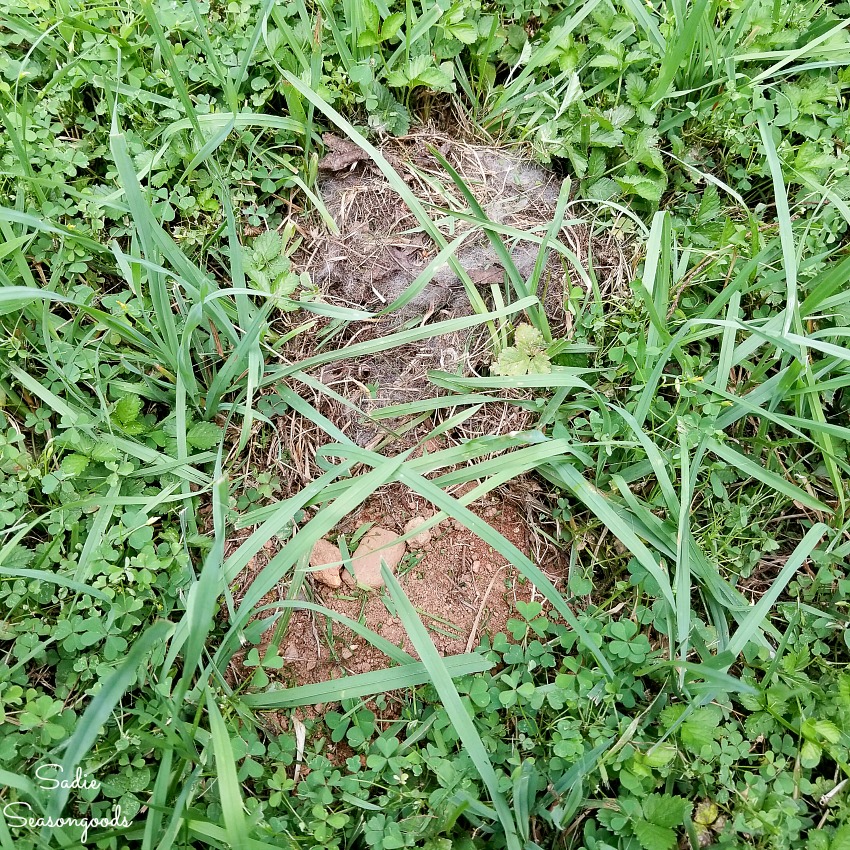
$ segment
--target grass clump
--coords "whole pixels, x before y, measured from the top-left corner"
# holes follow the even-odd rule
[[[850,696],[848,620],[848,211],[847,4],[797,3],[508,3],[189,3],[1,5],[0,302],[0,848],[364,847],[382,849],[750,847],[839,850],[850,840]],[[385,601],[404,628],[414,655],[382,637],[374,623],[346,618],[317,596],[309,558],[318,539],[337,535],[350,564],[343,524],[389,486],[405,488],[434,507],[429,526],[467,527],[516,571],[514,611],[504,629],[457,655],[443,656],[399,577],[384,569]],[[334,198],[320,167],[327,151],[382,182],[400,213],[388,237],[416,244],[418,264],[389,298],[341,298],[322,282],[309,247],[344,238],[344,197]],[[386,137],[418,134],[535,157],[556,175],[545,221],[502,218],[451,152],[434,146],[406,171]],[[306,612],[329,635],[328,617],[387,656],[391,666],[308,683],[286,679],[293,614]],[[477,340],[478,354],[420,371],[413,398],[353,366],[424,349],[444,335]],[[531,558],[474,509],[478,498],[507,491],[521,504],[537,548]],[[443,275],[465,305],[445,316],[417,297]],[[486,269],[473,268],[461,244],[467,237],[487,253]],[[554,324],[544,287],[555,275],[561,316]]]

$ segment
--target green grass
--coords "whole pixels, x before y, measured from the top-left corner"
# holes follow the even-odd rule
[[[702,846],[841,850],[850,840],[850,662],[848,473],[850,346],[848,5],[774,0],[719,3],[381,2],[175,4],[0,5],[0,473],[0,848],[342,848],[666,850]],[[367,627],[305,598],[310,549],[383,486],[397,483],[433,505],[432,527],[447,517],[460,522],[508,560],[534,597],[471,653],[443,658],[400,582],[387,574],[388,595],[419,660]],[[287,357],[287,342],[314,334],[314,317],[329,317],[340,330],[370,314],[321,303],[289,265],[302,209],[331,223],[315,179],[325,131],[347,136],[371,158],[435,244],[434,259],[386,313],[410,303],[444,262],[459,274],[474,313],[342,347],[338,336],[302,360]],[[375,412],[376,421],[447,414],[428,436],[447,433],[507,400],[535,413],[529,431],[470,439],[424,455],[358,447],[298,389],[340,399],[313,371],[471,327],[483,327],[492,346],[490,375],[431,373],[432,395]],[[447,172],[469,208],[455,211],[424,206],[376,146],[382,133],[404,135],[423,118],[444,118],[451,103],[467,127],[515,145],[566,176],[552,225],[529,234],[489,221],[460,174]],[[295,610],[346,626],[391,659],[391,668],[291,688],[276,679]],[[527,474],[543,487],[531,509],[538,534],[561,549],[569,574],[559,583],[470,509],[475,500]],[[294,410],[320,432],[316,479],[291,489],[264,462],[279,410]],[[490,305],[455,258],[464,238],[447,238],[447,223],[480,227],[505,263],[505,287]],[[584,268],[561,233],[576,221],[614,239],[633,264],[612,292],[597,261]],[[569,338],[555,339],[536,292],[548,248],[563,260],[573,325]],[[532,275],[524,281],[506,247],[518,237],[541,246]],[[53,787],[51,765],[97,782],[91,790]],[[271,541],[275,552],[245,593],[240,577]],[[92,824],[84,841],[78,820],[109,819],[118,805],[125,822]],[[245,228],[281,231],[279,242],[246,237]],[[280,320],[295,306],[307,317],[295,327]]]

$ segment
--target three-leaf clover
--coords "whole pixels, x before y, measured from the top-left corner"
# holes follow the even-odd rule
[[[611,639],[608,650],[617,657],[637,664],[642,663],[651,650],[649,642],[645,635],[637,635],[638,626],[630,620],[620,620],[610,624],[607,631]]]

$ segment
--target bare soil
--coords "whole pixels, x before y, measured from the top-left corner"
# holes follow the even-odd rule
[[[388,305],[403,295],[436,255],[436,248],[380,170],[349,142],[329,135],[317,187],[339,231],[327,228],[318,215],[297,223],[303,242],[292,260],[297,270],[308,271],[326,303],[372,311],[374,319],[349,322],[331,342],[334,347],[380,338],[399,330],[472,314],[468,290],[447,263],[435,269],[430,281],[397,310],[385,312]],[[467,237],[455,256],[487,306],[494,306],[494,291],[504,286],[505,270],[487,236],[472,223],[447,216],[445,210],[469,211],[468,203],[434,153],[435,149],[460,173],[489,219],[515,232],[543,237],[555,212],[560,184],[551,173],[511,151],[421,130],[405,139],[386,140],[380,151],[427,210],[448,241],[465,232]],[[381,407],[440,395],[442,391],[428,378],[429,369],[474,376],[488,374],[493,354],[483,333],[466,330],[327,365],[309,373],[318,385],[292,379],[289,386],[356,444],[390,455],[425,442],[432,429],[457,411],[449,407],[425,420],[374,417]],[[482,638],[504,630],[518,599],[528,600],[534,591],[498,553],[461,525],[446,519],[420,549],[410,549],[398,569],[399,581],[444,656],[473,650]],[[288,686],[308,684],[388,667],[387,656],[346,628],[310,611],[293,612],[281,652],[286,664],[276,675]],[[286,489],[292,493],[316,477],[315,448],[330,441],[327,426],[291,408],[275,419],[278,431],[267,451],[268,465],[285,471]],[[360,622],[416,657],[387,592],[329,588],[310,576],[306,588],[308,598]],[[495,493],[469,507],[541,566],[546,562],[545,539],[532,530],[533,485],[525,480],[509,485],[524,496],[509,500]],[[587,224],[572,220],[558,236],[581,263],[593,265],[601,291],[613,294],[629,272],[621,242],[596,238]],[[399,484],[380,490],[335,531],[350,536],[365,523],[375,523],[401,535],[409,518],[433,515],[433,507]],[[525,430],[533,419],[526,391],[516,391],[481,406],[475,417],[445,431],[440,439],[450,442]],[[562,257],[552,253],[547,259],[538,291],[555,335],[569,338],[572,325],[564,293],[579,280]],[[314,332],[297,334],[284,354],[293,363],[314,354],[331,323],[313,318]],[[512,260],[526,280],[532,274],[539,248],[534,239],[506,238]],[[239,580],[243,590],[276,550],[271,543]],[[243,681],[251,672],[235,657],[229,675]],[[286,587],[279,587],[263,603],[284,599]],[[287,321],[298,323],[306,317],[292,313]]]
[[[491,637],[505,628],[518,600],[529,600],[533,589],[500,554],[454,520],[445,520],[432,530],[432,539],[420,549],[410,548],[398,571],[399,582],[425,624],[436,647],[442,655],[453,655],[474,650],[484,635]],[[276,675],[288,686],[309,684],[391,666],[387,656],[344,626],[310,611],[294,611],[281,650],[285,665]],[[345,587],[335,591],[309,578],[312,600],[360,622],[412,655],[418,658],[398,617],[394,616],[392,602],[385,589],[369,592]],[[405,523],[412,517],[433,515],[433,510],[424,500],[397,484],[366,502],[358,512],[347,519],[342,530],[351,532],[364,523],[375,523],[401,534]],[[472,510],[523,552],[532,556],[531,538],[527,521],[513,502],[492,497],[471,506]],[[252,672],[248,668],[233,671],[237,680]],[[269,603],[283,595],[273,592],[263,603]],[[276,550],[269,548],[264,554],[264,561],[274,556]],[[261,654],[272,634],[268,631],[261,647]],[[393,505],[393,513],[387,514],[388,502]]]

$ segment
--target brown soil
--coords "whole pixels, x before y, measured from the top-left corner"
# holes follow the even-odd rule
[[[436,269],[430,281],[409,302],[389,313],[385,312],[436,255],[436,245],[420,231],[417,220],[378,168],[352,143],[328,133],[316,188],[339,231],[334,233],[316,212],[292,215],[301,240],[292,257],[293,269],[308,273],[325,304],[371,311],[374,318],[343,325],[298,309],[277,316],[275,327],[281,335],[294,333],[280,352],[283,362],[298,363],[319,352],[383,338],[392,333],[471,315],[470,294],[447,263]],[[439,409],[425,419],[402,408],[406,403],[445,395],[447,391],[431,381],[430,371],[475,377],[488,375],[494,357],[488,333],[479,326],[437,335],[409,344],[324,364],[281,382],[327,420],[284,405],[271,417],[275,427],[262,459],[250,447],[247,468],[274,469],[283,482],[283,493],[292,494],[320,475],[315,455],[317,446],[339,439],[340,432],[357,445],[393,455],[428,438],[430,431],[460,412],[454,407]],[[505,269],[484,232],[473,224],[447,216],[445,210],[467,211],[471,208],[433,152],[439,150],[464,179],[489,219],[520,232],[543,236],[554,215],[560,185],[554,174],[530,161],[524,151],[494,146],[491,140],[473,139],[462,129],[449,134],[424,127],[401,139],[385,139],[378,147],[448,241],[467,234],[455,257],[487,308],[494,308],[493,291],[505,287]],[[593,266],[602,297],[616,298],[630,275],[629,243],[618,235],[594,233],[591,211],[572,201],[559,238],[585,268]],[[471,417],[445,431],[450,443],[526,430],[534,423],[533,390],[500,391]],[[538,291],[555,337],[570,338],[573,318],[564,303],[565,286],[581,284],[581,278],[565,258],[552,252],[545,265]],[[503,236],[506,246],[523,278],[530,277],[539,248],[533,240]],[[514,316],[511,325],[529,320],[525,316]]]
[[[430,281],[402,307],[387,316],[384,309],[405,292],[436,254],[436,246],[418,230],[416,220],[376,166],[346,141],[329,136],[317,188],[339,229],[333,234],[316,215],[296,221],[303,240],[292,258],[295,270],[309,272],[326,304],[372,311],[374,319],[350,322],[327,338],[335,323],[294,311],[279,318],[281,334],[309,321],[309,331],[294,334],[280,356],[292,364],[320,351],[380,338],[399,330],[471,315],[469,292],[447,264],[436,269]],[[479,329],[445,334],[362,357],[329,363],[288,380],[286,385],[328,421],[290,406],[272,418],[275,426],[263,459],[250,450],[248,468],[274,469],[280,474],[283,494],[291,495],[317,476],[316,448],[344,437],[388,456],[426,442],[437,425],[447,425],[441,439],[449,444],[528,429],[535,418],[532,390],[499,391],[469,419],[446,424],[459,410],[448,406],[427,418],[380,408],[439,396],[445,392],[430,380],[429,369],[469,376],[488,375],[493,355],[486,335]],[[515,231],[544,235],[555,212],[559,186],[552,174],[513,152],[422,130],[404,139],[384,141],[380,150],[450,241],[466,230],[468,237],[455,256],[485,305],[494,306],[494,289],[504,286],[505,270],[484,232],[445,214],[445,210],[467,211],[470,207],[432,151],[436,147],[464,178],[489,219]],[[518,599],[528,599],[535,590],[498,554],[465,528],[445,520],[422,550],[410,550],[398,570],[400,583],[444,656],[474,650],[482,636],[503,631]],[[388,667],[386,656],[345,628],[311,612],[293,612],[281,650],[286,665],[277,675],[288,686],[308,684]],[[552,547],[530,522],[539,504],[530,477],[511,484],[514,500],[495,494],[469,507],[538,564],[547,564]],[[310,576],[305,587],[306,597],[362,623],[416,657],[386,591],[331,590]],[[585,267],[592,262],[602,294],[613,297],[630,272],[623,242],[614,237],[596,237],[590,224],[576,221],[573,207],[558,237]],[[408,518],[433,515],[433,507],[399,484],[383,488],[336,531],[349,537],[365,523],[375,523],[401,535]],[[565,287],[580,282],[573,268],[554,252],[547,258],[538,291],[555,336],[570,338],[573,318],[565,306]],[[506,247],[525,280],[530,276],[539,251],[534,240],[506,238]],[[241,577],[234,594],[237,598],[277,548],[271,542]],[[228,676],[240,682],[252,674],[234,657]],[[271,604],[286,595],[283,585],[262,601]]]
[[[473,315],[470,294],[449,263],[443,263],[419,292],[387,315],[384,310],[403,294],[437,254],[437,248],[381,171],[355,144],[327,133],[324,140],[329,151],[321,162],[317,190],[339,231],[333,233],[317,214],[296,223],[303,240],[292,258],[295,269],[308,273],[327,304],[372,311],[374,318],[352,322],[335,338],[334,347],[376,339],[400,330]],[[421,128],[405,138],[384,140],[379,150],[423,206],[447,241],[466,235],[455,255],[487,309],[494,308],[493,290],[505,287],[505,268],[483,229],[445,214],[445,210],[468,212],[472,209],[433,151],[437,149],[463,178],[490,221],[539,238],[545,234],[555,214],[560,184],[554,175],[515,150],[465,140]],[[415,343],[331,364],[309,373],[337,396],[299,386],[292,387],[360,446],[369,446],[403,424],[399,418],[372,420],[378,409],[443,394],[428,378],[429,369],[470,376],[487,375],[493,356],[485,328],[478,327],[432,336]],[[558,237],[586,268],[592,261],[602,291],[617,288],[625,270],[622,248],[615,240],[596,238],[572,207]],[[546,260],[538,288],[553,335],[569,337],[573,321],[564,300],[566,282],[579,283],[580,278],[565,258],[552,251]],[[523,280],[530,279],[540,249],[533,239],[501,237]],[[309,334],[302,335],[308,349],[288,352],[294,361],[308,356],[327,324],[320,320]],[[476,418],[481,434],[492,434],[491,425],[504,417],[496,406]],[[311,427],[296,414],[289,431]],[[306,317],[293,312],[288,321],[301,322]],[[514,324],[527,320],[516,315]]]
[[[514,615],[516,600],[529,600],[533,590],[506,560],[470,531],[449,519],[433,529],[431,541],[421,549],[410,549],[398,569],[399,582],[423,620],[439,653],[447,656],[474,650],[484,635],[491,636],[506,629],[507,620]],[[389,667],[387,656],[345,627],[332,621],[330,640],[327,618],[307,611],[294,611],[280,652],[286,663],[277,676],[288,686],[308,684]],[[347,589],[333,590],[309,578],[312,600],[362,623],[413,656],[418,658],[398,617],[392,615],[392,602],[386,589],[371,592]],[[375,523],[401,534],[404,524],[413,516],[430,516],[434,512],[425,501],[396,484],[365,503],[361,510],[347,520],[341,531],[351,533],[364,523]],[[471,509],[522,551],[530,555],[531,541],[527,522],[514,504],[491,496],[485,502],[472,504]],[[242,679],[251,672],[238,661],[232,671],[235,679]],[[261,654],[272,634],[268,631],[261,645]],[[279,594],[273,592],[263,603],[275,601]],[[273,557],[274,549],[265,551],[265,558]],[[388,503],[393,505],[392,513],[387,512]]]

